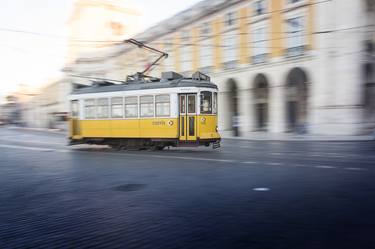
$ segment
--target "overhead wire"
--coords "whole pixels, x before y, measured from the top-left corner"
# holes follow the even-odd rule
[[[0,27],[0,31],[20,33],[25,34],[51,38],[56,39],[64,39],[68,41],[68,44],[72,44],[72,46],[92,46],[93,44],[114,45],[124,45],[123,40],[92,40],[72,38],[66,36],[53,34],[49,34],[31,31],[6,28]],[[304,37],[313,34],[317,35],[322,34],[329,34],[337,32],[345,31],[358,32],[360,33],[365,32],[374,32],[374,30],[359,30],[359,29],[371,27],[375,26],[375,25],[364,25],[364,26],[341,28],[342,29],[328,30],[318,31],[310,33],[299,34],[297,35],[285,36],[277,38],[267,39],[247,42],[246,48],[282,49],[286,47],[284,46],[277,47],[273,46],[253,46],[248,44],[256,44],[261,42],[265,42],[275,40],[281,40],[299,37]],[[165,43],[161,42],[154,42],[146,42],[144,43],[155,45],[163,45],[190,46],[209,47],[232,48],[232,46],[225,45],[207,44],[180,43],[170,42]],[[224,37],[236,37],[249,34],[258,34],[252,31],[250,32],[222,33],[217,35]],[[324,0],[319,2],[311,3],[307,3],[302,5],[301,7],[304,7],[331,2],[334,0]],[[281,9],[265,12],[262,14],[267,15],[274,13],[287,11],[290,8]],[[248,19],[250,20],[254,17],[251,15],[247,15],[245,16],[241,16],[231,19],[235,21],[243,19]],[[271,32],[264,32],[267,34],[273,34],[277,33],[282,34],[293,34],[293,32],[284,31],[278,32]],[[192,36],[191,38],[197,39],[200,38],[208,38],[204,35],[199,36]],[[329,47],[325,48],[318,48],[321,49],[328,49],[341,48],[339,47]],[[211,40],[217,36],[212,34],[208,36]],[[227,22],[225,19],[223,23]],[[182,32],[184,29],[182,27]]]
[[[95,40],[79,39],[61,35],[44,33],[25,30],[14,29],[8,28],[0,27],[0,31],[5,31],[9,32],[22,33],[31,35],[42,36],[52,38],[61,39],[65,39],[69,40],[69,43],[73,42],[84,43],[104,43],[102,44],[109,43],[119,44],[123,43],[123,40]],[[299,7],[302,7],[312,6],[314,5],[321,4],[329,2],[331,2],[334,0],[324,0],[319,2],[311,3],[306,3]],[[282,12],[283,12],[289,9],[290,8],[284,8],[282,9],[265,12],[264,11],[263,15],[268,15],[273,13]],[[237,20],[249,18],[250,18],[254,17],[250,15],[245,15],[247,16],[234,18],[231,20]],[[280,33],[284,34],[289,32],[281,31],[283,32],[274,32],[270,31],[272,32],[265,32],[269,34],[274,33]],[[324,33],[333,32],[335,31],[323,31],[319,33]],[[246,32],[246,34],[255,34],[255,32]],[[222,21],[225,22],[227,21]]]
[[[159,42],[150,42],[146,44],[155,45],[166,45],[187,46],[209,47],[229,48],[233,48],[233,46],[227,45],[204,44],[185,43],[165,42],[167,43]],[[297,35],[270,39],[266,39],[255,41],[251,41],[246,43],[249,44],[257,44],[263,42],[271,41],[276,40],[283,40],[292,38],[303,37],[310,35],[308,34],[299,34]],[[324,34],[338,32],[343,31],[360,29],[366,27],[373,26],[375,25],[362,25],[364,26],[360,26],[344,28],[327,31],[314,32],[314,34]],[[241,47],[250,48],[254,48],[275,49],[282,49],[286,47],[284,46],[259,46],[247,45]],[[333,46],[324,48],[322,47],[318,49],[330,49],[341,48],[343,47],[341,47]],[[248,34],[243,32],[242,33],[232,34],[230,35],[233,36],[239,36],[243,34]],[[209,36],[211,37],[207,39],[212,39],[216,36]],[[15,48],[19,50],[23,48]],[[226,34],[220,34],[220,36],[224,35]],[[123,42],[120,43],[124,44]],[[74,58],[69,58],[72,59]]]

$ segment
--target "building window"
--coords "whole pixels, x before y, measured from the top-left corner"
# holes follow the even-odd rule
[[[108,118],[109,110],[108,111],[109,107],[108,99],[106,98],[101,98],[97,100],[97,118]]]
[[[225,19],[225,24],[227,27],[231,27],[235,25],[236,21],[236,13],[234,12],[230,12],[226,14]]]
[[[96,115],[95,114],[95,100],[93,99],[86,99],[84,102],[84,117],[87,119],[94,119]]]
[[[209,22],[205,22],[201,27],[201,39],[199,48],[200,50],[200,57],[199,55],[200,61],[200,70],[204,73],[210,73],[212,65],[213,55],[213,46],[211,36],[212,29],[211,31],[211,25]]]
[[[200,103],[201,101],[200,109],[200,113],[203,114],[212,114],[212,92],[206,91],[202,91],[200,95]]]
[[[181,45],[180,49],[181,53],[180,59],[181,67],[181,71],[184,72],[189,72],[187,71],[191,70],[191,52],[190,35],[188,31],[185,31],[181,33]]]
[[[114,118],[122,118],[123,116],[123,98],[121,97],[116,97],[111,99],[111,117]]]
[[[293,4],[298,3],[303,1],[305,0],[288,0],[288,4]]]
[[[224,36],[224,40],[223,44],[224,48],[224,68],[227,69],[231,69],[236,67],[237,55],[237,49],[236,51],[237,45],[237,39],[238,37],[235,32],[227,32],[227,33],[222,36]]]
[[[166,117],[170,116],[170,96],[168,95],[157,95],[155,98],[156,117]]]
[[[164,61],[164,66],[165,66],[164,70],[167,71],[173,71],[173,64],[174,66],[173,59],[173,47],[171,41],[172,40],[169,40],[165,42],[164,46],[164,50],[167,54],[168,52],[168,56]]]
[[[375,1],[373,0],[367,0],[366,3],[367,7],[367,11],[371,12],[375,10]]]
[[[253,41],[251,45],[253,53],[252,58],[252,62],[255,63],[262,63],[266,61],[267,57],[267,38],[266,27],[260,27],[255,29],[252,35],[253,39]]]
[[[138,117],[138,99],[135,95],[134,97],[126,97],[125,100],[125,117],[128,118],[133,118]]]
[[[206,70],[202,70],[202,72],[206,72],[206,73],[211,70],[208,69],[212,66],[212,52],[213,54],[212,40],[210,39],[206,39],[201,41],[200,50],[200,67]]]
[[[154,96],[150,96],[152,95],[148,96],[141,96],[140,99],[140,113],[141,117],[153,117],[154,115]]]
[[[123,35],[124,31],[124,27],[121,23],[117,22],[110,22],[110,26],[112,30],[112,33],[115,35]]]
[[[211,24],[209,22],[205,22],[205,24],[204,22],[201,28],[201,36],[204,37],[209,36],[211,33]]]
[[[287,43],[287,52],[288,56],[294,56],[303,54],[305,49],[304,28],[304,18],[302,17],[296,17],[287,20],[287,30],[288,34]]]
[[[253,11],[255,12],[253,12],[255,16],[257,16],[261,15],[266,14],[267,10],[267,0],[258,0],[253,2]]]

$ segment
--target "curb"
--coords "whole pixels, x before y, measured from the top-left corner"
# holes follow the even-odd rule
[[[284,140],[278,139],[280,140],[274,139],[239,139],[227,138],[223,138],[221,139],[228,140],[239,140],[257,142],[263,141],[272,142],[375,142],[375,140],[371,139],[361,140],[310,140],[305,140],[299,139],[301,140],[293,139],[295,140],[289,139],[282,139]]]
[[[255,141],[260,141],[281,142],[330,142],[375,142],[375,139],[371,137],[361,138],[355,138],[351,139],[343,138],[338,138],[334,139],[328,138],[324,139],[324,138],[317,139],[307,138],[281,138],[283,139],[277,138],[263,138],[265,139],[259,138],[249,138],[229,137],[222,137],[222,139],[230,140]]]

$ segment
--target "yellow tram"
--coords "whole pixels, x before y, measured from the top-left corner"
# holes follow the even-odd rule
[[[218,132],[217,121],[218,110],[217,105],[217,86],[211,82],[209,77],[197,71],[190,79],[173,72],[165,72],[160,79],[154,79],[146,80],[142,78],[128,80],[121,84],[115,84],[105,81],[92,84],[94,85],[75,89],[69,97],[71,105],[70,132],[69,136],[70,144],[78,144],[82,143],[93,144],[105,144],[119,148],[145,148],[162,149],[166,146],[186,146],[213,145],[213,149],[220,146],[220,136]]]

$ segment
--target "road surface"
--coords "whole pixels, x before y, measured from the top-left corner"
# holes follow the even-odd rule
[[[144,151],[115,151],[101,146],[66,146],[67,141],[62,135],[0,127],[0,248],[152,248],[258,248],[262,249],[273,248],[311,248],[370,249],[375,247],[375,142],[281,142],[224,140],[220,149],[202,148],[171,149],[158,152]]]

